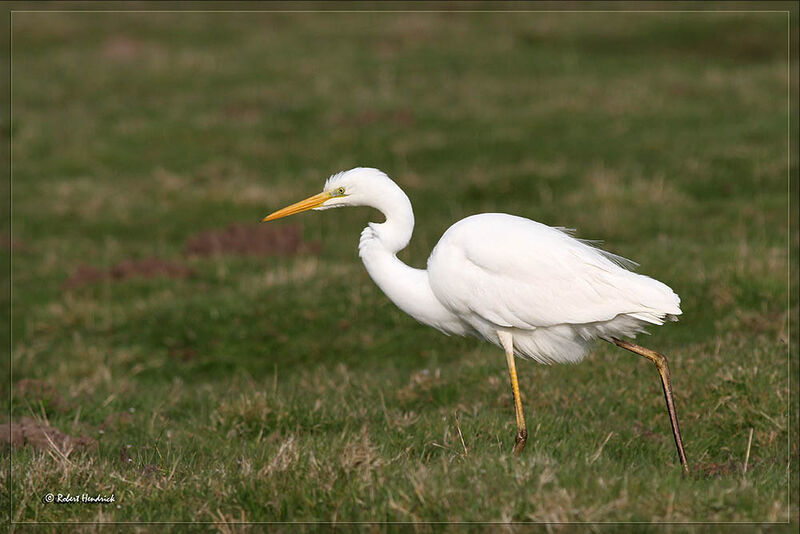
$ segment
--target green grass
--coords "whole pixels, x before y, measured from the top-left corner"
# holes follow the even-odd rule
[[[88,434],[98,440],[98,449],[64,454],[24,447],[11,450],[11,513],[14,521],[550,521],[798,521],[798,423],[796,383],[788,387],[787,372],[797,376],[797,295],[788,296],[787,261],[798,252],[797,212],[787,228],[786,21],[784,14],[660,13],[299,13],[291,14],[15,13],[13,22],[13,382],[39,380],[52,389],[47,396],[13,389],[13,418],[35,417],[70,435]],[[602,343],[577,367],[518,363],[530,436],[524,455],[512,457],[513,413],[503,353],[476,340],[445,337],[400,313],[370,281],[355,253],[359,232],[373,214],[362,208],[307,214],[282,224],[303,223],[306,239],[323,242],[319,256],[197,258],[184,256],[185,241],[200,231],[256,220],[281,206],[319,191],[328,174],[358,165],[380,167],[404,187],[415,207],[417,231],[402,259],[420,267],[445,228],[462,217],[482,211],[507,212],[570,228],[641,264],[640,271],[666,282],[681,295],[684,316],[640,342],[669,355],[686,448],[695,475],[681,477],[655,368],[642,359]],[[194,278],[111,281],[65,290],[63,283],[82,263],[106,269],[127,259],[153,256],[194,268]],[[115,494],[118,505],[44,505],[46,492]],[[742,472],[751,429],[753,434],[747,473]]]

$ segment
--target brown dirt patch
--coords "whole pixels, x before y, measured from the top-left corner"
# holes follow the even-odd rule
[[[7,251],[23,251],[27,249],[23,242],[17,239],[8,238],[7,234],[0,237],[0,248],[1,248]]]
[[[119,61],[130,61],[135,59],[140,56],[143,47],[141,41],[122,35],[118,35],[108,39],[103,47],[103,55],[109,59]]]
[[[39,450],[50,450],[54,445],[63,452],[75,449],[80,449],[93,451],[97,449],[97,441],[86,435],[75,437],[67,435],[56,429],[29,417],[24,417],[13,423],[8,422],[0,424],[0,444],[10,445],[14,447],[30,446]]]
[[[96,283],[107,278],[107,273],[89,265],[79,265],[75,270],[71,276],[67,279],[63,285],[65,289],[68,289],[85,285]]]
[[[196,350],[190,347],[181,347],[179,348],[174,348],[170,349],[168,353],[170,357],[171,357],[182,362],[188,362],[193,360],[197,358],[198,354]]]
[[[113,279],[122,280],[135,277],[153,278],[158,277],[181,278],[186,278],[194,275],[194,271],[190,268],[180,264],[168,262],[155,257],[150,257],[142,260],[126,260],[111,269],[110,274]]]
[[[228,105],[223,108],[224,115],[229,118],[246,122],[254,122],[260,120],[264,115],[264,109],[262,106],[239,103],[234,103]]]
[[[195,274],[194,270],[181,264],[166,261],[156,257],[151,257],[139,260],[126,260],[107,270],[102,270],[89,265],[79,265],[73,273],[64,283],[64,288],[69,289],[108,280],[117,281],[122,281],[132,278],[188,278]]]
[[[737,474],[742,472],[742,464],[732,460],[727,462],[711,462],[699,463],[694,466],[691,471],[697,476],[708,478],[713,478],[729,476],[733,474]]]
[[[349,115],[339,114],[333,116],[331,120],[335,126],[343,126],[358,127],[376,124],[377,123],[387,123],[396,125],[402,127],[412,127],[415,123],[415,117],[412,110],[403,108],[391,111],[364,110],[356,114]]]
[[[211,230],[202,232],[189,239],[185,248],[186,254],[206,257],[227,254],[258,256],[291,255],[306,253],[318,253],[321,248],[320,242],[306,242],[302,236],[302,226],[296,225],[232,224],[225,229]]]
[[[13,395],[15,399],[31,402],[36,404],[41,403],[46,408],[51,408],[62,413],[70,409],[69,404],[55,387],[42,381],[30,379],[24,379],[17,382],[13,386]]]
[[[302,238],[302,226],[290,225],[231,224],[227,228],[201,232],[190,238],[185,247],[185,254],[204,257],[231,254],[258,256],[295,255],[306,253],[318,254],[322,247],[318,241],[310,242]],[[63,289],[71,289],[105,281],[123,281],[133,278],[188,278],[196,275],[194,270],[182,264],[168,261],[155,257],[149,257],[144,259],[126,260],[108,269],[102,269],[86,264],[79,265],[63,284]]]

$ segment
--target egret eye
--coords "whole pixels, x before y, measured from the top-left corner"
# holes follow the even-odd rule
[[[344,195],[345,191],[344,187],[340,187],[334,192],[339,196]]]

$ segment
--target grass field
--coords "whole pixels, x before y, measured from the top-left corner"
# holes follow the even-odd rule
[[[16,13],[13,17],[13,238],[2,254],[13,254],[13,347],[12,416],[26,431],[11,454],[11,496],[4,487],[1,507],[16,521],[295,521],[794,521],[798,519],[798,423],[796,380],[798,370],[797,297],[789,294],[788,257],[798,255],[797,212],[787,222],[787,22],[782,13],[278,13]],[[640,342],[668,355],[692,476],[681,477],[656,371],[646,360],[602,343],[578,366],[517,363],[531,438],[522,457],[511,456],[515,423],[503,353],[476,340],[446,337],[402,314],[371,282],[356,254],[359,231],[376,214],[362,208],[310,214],[259,227],[255,221],[279,207],[317,192],[330,173],[360,165],[381,167],[407,191],[418,217],[415,235],[401,259],[420,268],[445,228],[460,218],[486,210],[519,214],[551,225],[577,228],[579,235],[640,263],[639,271],[668,283],[682,298],[682,321],[653,329]],[[115,495],[113,504],[43,504],[46,493]]]

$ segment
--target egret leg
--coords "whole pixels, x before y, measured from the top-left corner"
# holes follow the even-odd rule
[[[664,394],[679,458],[684,472],[687,474],[689,470],[684,449],[674,402],[669,369],[666,357],[659,353],[629,342],[615,338],[611,338],[611,341],[619,347],[640,355],[652,361],[656,366],[660,374]]]
[[[524,417],[518,380],[515,364],[513,348],[513,337],[509,332],[498,331],[498,335],[501,343],[505,351],[510,377],[515,410],[517,432],[515,438],[515,444],[513,450],[513,454],[520,454],[524,448],[527,440],[527,430]]]

